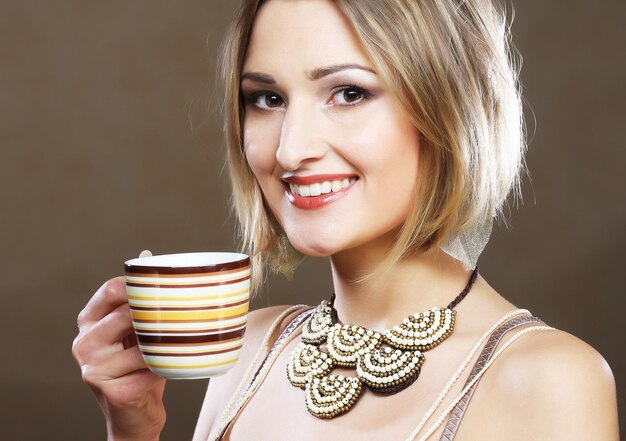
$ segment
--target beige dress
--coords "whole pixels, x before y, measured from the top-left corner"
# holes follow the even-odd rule
[[[216,423],[207,441],[222,441],[229,440],[231,430],[251,396],[263,380],[273,361],[288,342],[300,335],[302,324],[315,309],[299,306],[286,311],[282,320],[277,320],[274,327],[268,331],[268,336],[275,334],[276,328],[283,329],[275,343],[269,342],[270,349],[265,351],[264,357],[262,362],[258,362],[258,368],[252,370],[249,378],[243,378],[242,383]],[[482,375],[494,357],[499,343],[508,332],[528,323],[537,323],[536,330],[553,329],[546,326],[540,319],[526,313],[513,316],[495,328],[486,337],[486,342],[473,366],[470,374],[465,384],[469,385],[474,379],[474,384],[463,394],[447,416],[444,430],[438,441],[450,441],[454,439],[463,417]],[[527,328],[519,334],[534,329]]]

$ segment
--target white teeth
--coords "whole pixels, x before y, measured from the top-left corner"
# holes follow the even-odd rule
[[[315,183],[310,185],[310,196],[319,196],[321,193],[321,186],[319,183]]]
[[[346,178],[341,181],[337,180],[333,181],[326,181],[309,185],[289,184],[292,193],[307,197],[308,196],[318,196],[322,194],[327,194],[331,192],[336,192],[355,183],[357,179],[355,178]]]

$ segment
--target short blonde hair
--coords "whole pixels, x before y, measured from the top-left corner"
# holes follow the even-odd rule
[[[526,146],[516,59],[512,50],[505,12],[490,0],[336,0],[335,4],[350,23],[383,82],[397,99],[420,133],[420,158],[416,202],[398,234],[395,245],[378,269],[386,272],[405,256],[441,245],[452,238],[491,222],[501,214],[510,191],[520,197],[520,178]],[[284,233],[265,203],[261,190],[245,158],[242,129],[244,113],[240,92],[240,78],[251,30],[257,10],[264,0],[245,0],[223,46],[221,70],[225,91],[227,162],[233,189],[232,202],[240,225],[244,249],[251,255],[254,268],[253,287],[259,287],[269,262],[274,261],[281,252],[280,238]]]

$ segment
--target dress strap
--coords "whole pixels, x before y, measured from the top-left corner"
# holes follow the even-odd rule
[[[267,332],[262,344],[241,381],[211,432],[207,441],[220,441],[231,427],[232,423],[237,417],[266,376],[274,361],[286,345],[297,335],[296,331],[315,309],[305,305],[296,305],[283,312],[274,322]],[[267,350],[276,331],[285,319],[297,309],[297,315],[282,331],[261,363],[259,361]],[[258,364],[257,370],[253,371]]]
[[[556,329],[546,325],[535,325],[518,331],[502,345],[468,383],[448,407],[440,414],[438,419],[418,441],[426,441],[443,423],[451,411],[477,382],[498,357],[513,343],[519,338],[526,334],[537,331],[552,331]]]
[[[493,355],[497,346],[507,332],[528,323],[533,323],[546,324],[540,319],[533,316],[524,315],[515,317],[504,323],[491,334],[485,346],[481,352],[464,386],[467,386],[478,374]],[[452,410],[449,418],[439,441],[452,441],[454,438],[469,403],[478,384],[479,378],[470,388]]]

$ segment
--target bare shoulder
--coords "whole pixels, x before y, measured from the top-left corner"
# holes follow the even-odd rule
[[[207,439],[212,425],[222,411],[233,394],[253,361],[267,334],[277,318],[292,305],[281,305],[257,309],[249,313],[240,358],[236,365],[229,371],[223,375],[210,380],[193,439],[203,440]]]
[[[290,305],[281,305],[257,309],[250,312],[248,316],[245,335],[244,336],[242,349],[240,355],[240,359],[233,369],[232,369],[224,375],[211,380],[214,387],[212,391],[209,387],[210,393],[219,389],[230,389],[234,390],[252,362],[263,342],[269,330],[280,315],[292,306]]]
[[[524,439],[579,440],[618,440],[618,432],[616,394],[614,377],[607,362],[593,347],[569,333],[557,330],[527,333],[511,344],[493,364],[490,372],[486,373],[478,390],[483,395],[486,406],[497,414],[495,430],[501,430],[500,435],[523,428]],[[506,403],[506,406],[493,406],[488,403]],[[508,439],[517,439],[508,434]]]

